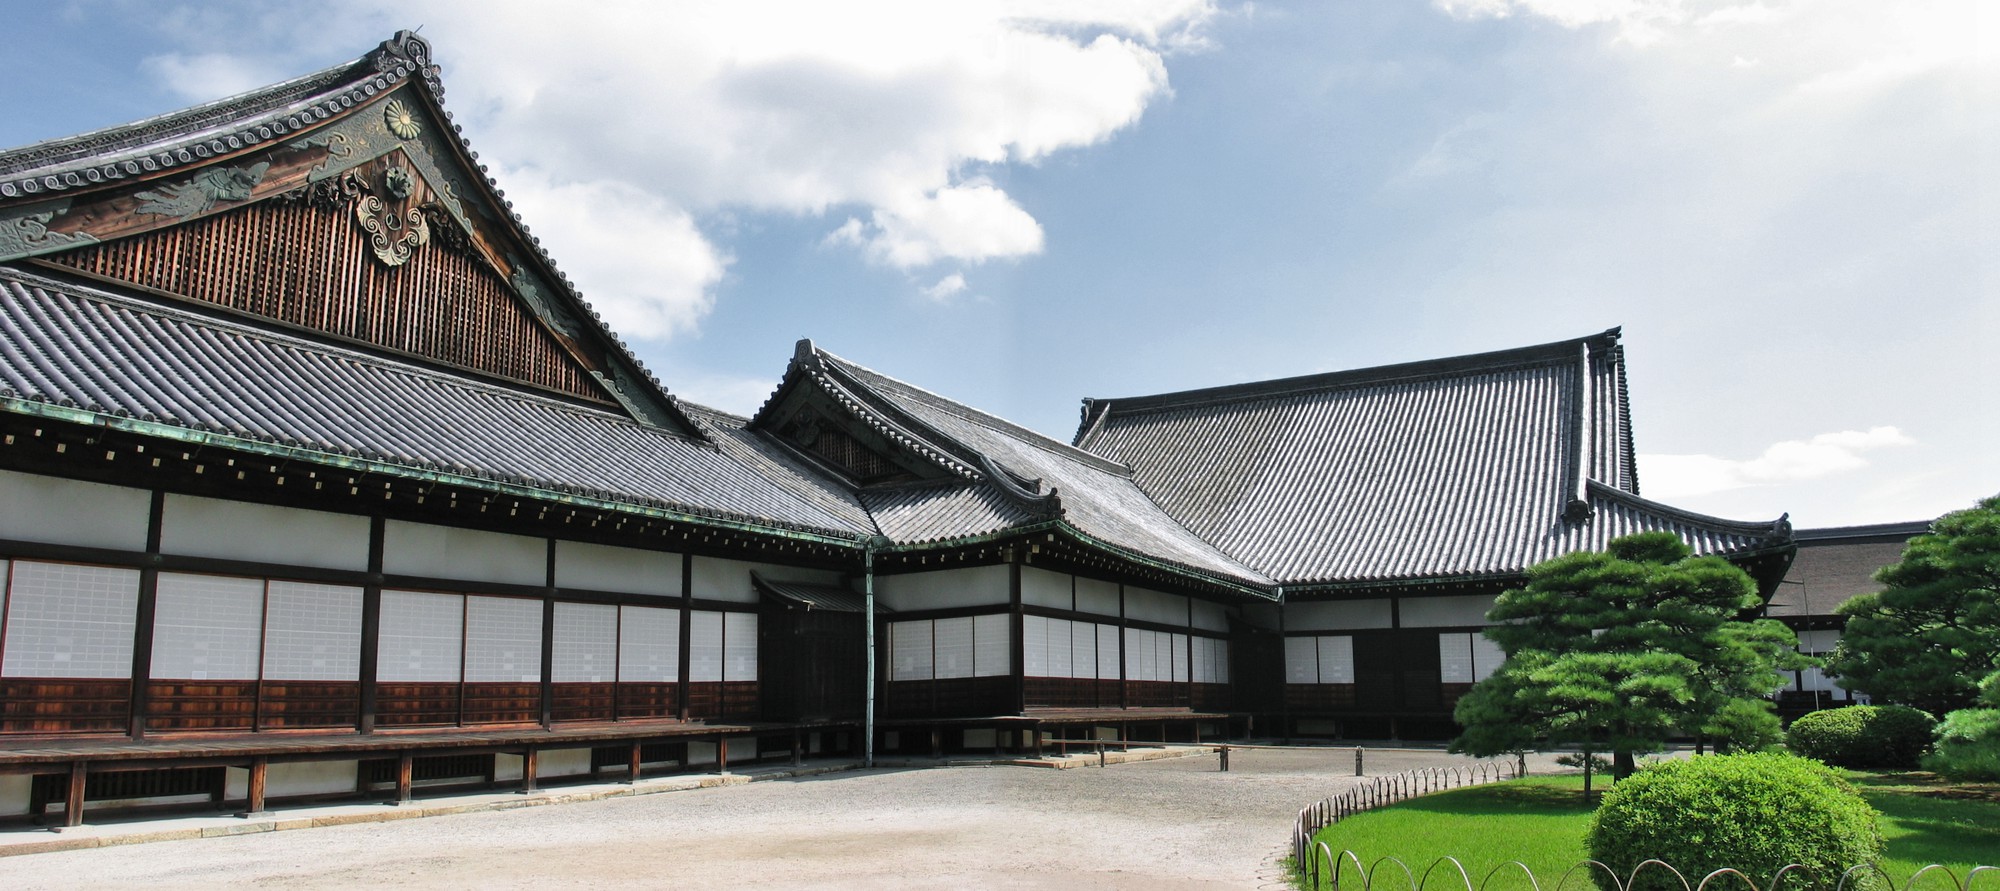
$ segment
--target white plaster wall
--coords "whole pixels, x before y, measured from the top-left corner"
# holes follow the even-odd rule
[[[547,546],[544,539],[391,520],[385,528],[384,572],[390,574],[538,586],[546,583]]]
[[[1284,626],[1286,631],[1371,629],[1392,627],[1391,602],[1385,598],[1372,600],[1305,602],[1284,604]]]
[[[1125,590],[1126,617],[1131,620],[1183,626],[1187,624],[1187,598],[1152,590],[1127,586]]]
[[[1120,615],[1120,600],[1119,587],[1116,583],[1081,577],[1076,578],[1076,607],[1078,611],[1114,618]]]
[[[1487,624],[1485,615],[1492,608],[1495,598],[1491,595],[1456,595],[1433,597],[1407,597],[1399,599],[1400,625],[1407,628],[1462,626],[1482,626]]]
[[[592,751],[588,748],[545,750],[539,753],[537,769],[538,777],[561,777],[586,775],[591,772]]]
[[[1219,604],[1197,600],[1192,603],[1193,613],[1193,627],[1210,631],[1225,632],[1229,630],[1229,625],[1227,608]]]
[[[1022,599],[1025,604],[1068,610],[1072,608],[1071,576],[1025,565],[1022,569]]]
[[[327,761],[320,762],[276,763],[269,765],[267,776],[267,797],[277,797],[345,793],[354,792],[357,781],[357,763],[352,761]]]
[[[758,596],[750,580],[752,570],[766,579],[823,585],[839,585],[841,575],[835,571],[697,556],[690,567],[694,598],[745,603],[757,602]]]
[[[28,814],[32,777],[25,775],[0,775],[0,816],[16,816]]]
[[[997,735],[995,730],[988,728],[965,729],[963,740],[966,749],[991,749],[996,745]]]
[[[1003,564],[876,577],[875,584],[877,596],[883,605],[895,610],[910,611],[981,605],[1006,604],[1010,602],[1009,569]]]
[[[169,554],[362,571],[367,569],[369,519],[359,516],[170,494],[165,497],[162,526],[162,550]]]
[[[0,538],[137,551],[145,550],[151,494],[145,490],[68,480],[41,475],[0,471],[0,531]]]
[[[556,545],[556,583],[558,587],[675,597],[681,596],[681,556],[676,553],[641,550],[559,540]]]

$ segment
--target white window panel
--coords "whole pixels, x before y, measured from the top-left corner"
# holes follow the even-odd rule
[[[1286,637],[1285,642],[1286,683],[1297,684],[1315,684],[1321,682],[1318,660],[1319,642],[1323,638],[1305,637]]]
[[[1472,635],[1464,633],[1445,633],[1438,635],[1440,678],[1443,683],[1472,683],[1474,679],[1473,657],[1471,641]]]
[[[554,626],[552,630],[552,681],[556,683],[602,683],[616,680],[618,621],[618,607],[613,605],[558,602],[554,608]]]
[[[1841,632],[1836,630],[1810,630],[1797,632],[1798,652],[1813,655],[1831,654],[1841,637]]]
[[[758,652],[759,618],[756,613],[726,613],[724,621],[724,681],[754,681],[758,679]]]
[[[132,652],[139,579],[138,570],[25,561],[15,561],[12,567],[4,657],[0,673],[8,677],[89,678],[130,678],[132,670]]]
[[[891,623],[891,681],[928,680],[932,678],[932,623],[928,620]]]
[[[1505,660],[1504,650],[1494,641],[1483,634],[1472,634],[1472,644],[1475,682],[1482,681],[1493,674]]]
[[[677,609],[631,606],[621,606],[619,633],[619,681],[624,682],[644,683],[675,682],[679,680],[680,636],[681,613]]]
[[[540,683],[541,674],[543,602],[534,599],[469,596],[467,600],[465,680],[472,683]]]
[[[1173,635],[1161,632],[1149,632],[1153,640],[1154,670],[1153,681],[1171,681],[1175,679],[1172,646]]]
[[[1186,683],[1190,680],[1189,647],[1189,636],[1182,634],[1174,634],[1170,636],[1171,644],[1171,663],[1173,681]]]
[[[1214,682],[1225,684],[1230,683],[1230,656],[1229,641],[1220,639],[1212,640],[1215,654]]]
[[[1122,658],[1120,629],[1116,625],[1097,624],[1098,679],[1116,680],[1121,677]]]
[[[988,614],[974,617],[974,676],[1004,676],[1012,673],[1012,652],[1011,617],[1006,614]]]
[[[1073,677],[1082,678],[1095,678],[1098,668],[1097,642],[1098,636],[1098,626],[1093,623],[1073,622],[1071,629]]]
[[[392,682],[457,682],[461,680],[461,649],[463,638],[464,599],[462,595],[392,590],[383,590],[378,653],[378,680]]]
[[[1214,656],[1213,639],[1196,636],[1193,640],[1192,681],[1197,684],[1214,683]]]
[[[1320,670],[1320,684],[1355,684],[1355,668],[1352,636],[1319,636],[1317,645]]]
[[[1150,631],[1127,628],[1125,636],[1127,670],[1126,677],[1132,681],[1152,681],[1157,680],[1155,635]]]
[[[157,581],[151,677],[164,680],[257,680],[264,608],[264,583],[262,579],[177,573],[160,573]]]
[[[690,614],[689,677],[690,682],[718,682],[723,680],[723,613],[711,611],[695,611]]]
[[[1034,677],[1049,677],[1049,652],[1051,644],[1049,637],[1049,621],[1046,617],[1029,615],[1023,617],[1025,676]]]
[[[933,631],[934,678],[963,678],[972,676],[974,647],[973,642],[973,621],[971,617],[935,620]]]
[[[263,677],[268,680],[307,681],[355,681],[359,679],[363,589],[354,587],[274,580],[267,585],[267,595]]]
[[[1072,629],[1073,623],[1067,620],[1051,618],[1047,620],[1047,633],[1049,642],[1047,676],[1057,678],[1074,678],[1073,660]]]

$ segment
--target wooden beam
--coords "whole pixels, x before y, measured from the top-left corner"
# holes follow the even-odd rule
[[[521,793],[528,794],[537,791],[538,773],[539,747],[535,746],[527,746],[523,754]]]
[[[396,798],[394,803],[399,806],[409,804],[412,798],[413,765],[414,757],[410,752],[405,752],[399,755],[396,782]]]
[[[629,772],[629,783],[636,785],[641,776],[642,766],[642,743],[636,740],[631,743],[630,749]]]
[[[249,768],[247,808],[243,816],[254,816],[266,813],[266,802],[268,758],[255,758]]]
[[[87,772],[87,762],[79,760],[71,763],[67,796],[65,803],[65,827],[73,828],[82,825],[85,802]]]

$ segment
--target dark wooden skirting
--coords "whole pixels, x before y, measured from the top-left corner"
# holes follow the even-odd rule
[[[550,706],[551,720],[555,722],[595,721],[615,720],[618,709],[618,684],[606,682],[593,683],[572,682],[551,684]]]
[[[128,732],[132,685],[128,679],[0,678],[0,735],[29,734],[123,734]]]
[[[464,699],[462,723],[466,725],[495,724],[538,724],[541,718],[541,685],[537,682],[523,683],[464,683]]]
[[[1285,700],[1289,708],[1295,711],[1307,712],[1351,709],[1357,706],[1356,684],[1286,684],[1285,689]]]
[[[688,712],[691,719],[742,719],[755,716],[758,712],[759,684],[755,681],[731,682],[689,682],[688,687]]]
[[[1445,708],[1453,708],[1459,699],[1471,690],[1474,685],[1469,683],[1445,683],[1439,685],[1442,703]]]
[[[880,706],[885,717],[910,718],[1006,714],[1018,711],[1013,705],[1016,694],[1015,678],[1011,675],[891,682],[886,685]]]
[[[145,720],[147,730],[168,732],[191,731],[247,731],[256,728],[258,685],[254,680],[197,681],[193,680],[153,680],[148,682],[147,710]]]
[[[1053,678],[1029,677],[1024,679],[1025,703],[1026,708],[1093,708],[1116,707],[1119,703],[1116,680],[1104,681],[1093,678]]]
[[[454,683],[379,682],[375,688],[375,714],[377,727],[451,726],[459,723],[461,685]]]
[[[1192,707],[1198,710],[1226,710],[1232,706],[1231,686],[1227,684],[1206,683],[1192,685]]]
[[[259,724],[263,729],[348,728],[356,726],[359,714],[360,683],[356,682],[326,681],[266,681],[262,683]]]
[[[1131,707],[1186,707],[1191,705],[1187,682],[1148,681],[1128,681],[1126,704]]]
[[[618,718],[624,720],[658,718],[677,718],[681,712],[679,692],[682,685],[678,682],[631,682],[617,684],[617,696]]]

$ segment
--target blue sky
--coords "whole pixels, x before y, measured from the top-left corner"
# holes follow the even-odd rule
[[[0,143],[13,146],[140,118],[354,58],[400,28],[422,26],[445,70],[446,102],[535,232],[672,390],[733,411],[754,412],[801,336],[859,362],[1067,440],[1080,397],[1133,395],[1505,348],[1625,326],[1643,493],[1685,508],[1743,520],[1788,513],[1803,527],[1929,518],[2000,490],[2000,303],[1993,191],[2000,175],[1999,27],[1970,0],[1458,0],[1332,3],[785,3],[489,4],[360,0],[350,5],[3,1],[11,33],[0,79]]]

